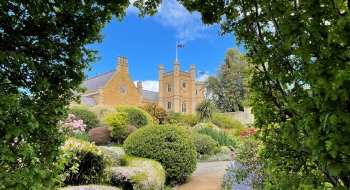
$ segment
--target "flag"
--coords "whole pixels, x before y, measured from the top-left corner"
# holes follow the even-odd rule
[[[200,71],[199,69],[199,74],[206,74],[206,72],[204,71]]]
[[[185,45],[183,44],[177,44],[177,47],[184,48]]]

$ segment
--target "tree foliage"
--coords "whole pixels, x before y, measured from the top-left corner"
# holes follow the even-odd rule
[[[63,136],[59,134],[57,122],[66,115],[66,108],[69,103],[74,100],[72,90],[80,92],[79,86],[84,79],[84,69],[89,69],[89,63],[96,60],[96,51],[88,49],[86,45],[101,41],[103,36],[99,33],[107,22],[111,21],[113,14],[117,19],[121,20],[125,14],[125,10],[130,4],[128,0],[106,1],[102,0],[86,1],[60,0],[27,1],[23,0],[0,1],[0,116],[0,189],[46,189],[59,172],[56,164],[59,152],[59,147],[63,141]],[[153,14],[160,1],[156,0],[143,3],[139,0],[133,3],[142,10],[140,15]]]
[[[215,105],[220,111],[225,112],[244,111],[243,103],[247,98],[248,91],[247,76],[244,74],[248,67],[248,62],[245,60],[244,55],[241,55],[238,50],[233,48],[229,48],[226,53],[225,58],[225,63],[221,63],[220,67],[217,71],[216,76],[209,76],[205,82],[205,88],[210,98]]]
[[[142,106],[139,107],[144,110],[151,115],[155,124],[164,124],[168,123],[169,117],[169,116],[165,109],[157,105],[157,103],[153,102],[146,104]]]
[[[295,189],[323,188],[327,186],[342,188],[350,188],[350,150],[349,146],[350,126],[350,47],[350,5],[349,1],[286,1],[248,0],[226,1],[179,0],[188,10],[201,12],[203,23],[221,23],[221,34],[234,33],[238,42],[244,45],[253,66],[251,72],[252,78],[250,84],[250,100],[255,116],[255,124],[260,130],[260,136],[266,145],[262,152],[269,177],[266,188]],[[220,21],[224,15],[226,20]]]

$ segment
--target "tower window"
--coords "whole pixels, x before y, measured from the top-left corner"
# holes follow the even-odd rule
[[[171,102],[169,100],[167,103],[167,109],[171,109]]]
[[[186,113],[186,101],[182,101],[182,112]]]
[[[196,95],[198,95],[198,91],[196,90],[195,94],[196,92]]]
[[[171,92],[172,88],[171,84],[167,84],[167,92]]]

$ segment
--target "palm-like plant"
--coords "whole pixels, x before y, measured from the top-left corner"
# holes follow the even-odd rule
[[[209,100],[204,100],[196,106],[196,112],[197,112],[199,116],[199,120],[202,122],[210,122],[213,115],[216,109],[212,102]]]

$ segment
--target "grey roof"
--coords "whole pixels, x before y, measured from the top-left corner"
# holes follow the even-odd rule
[[[158,99],[158,92],[151,91],[147,90],[143,90],[143,98],[149,100],[157,101]]]
[[[83,82],[82,87],[86,87],[86,89],[85,93],[88,93],[97,90],[101,87],[104,87],[107,83],[112,77],[115,74],[116,70],[114,70],[109,72],[93,77],[88,79]]]
[[[81,102],[86,105],[91,106],[95,106],[96,104],[96,102],[94,98],[93,97],[89,97],[83,96],[81,98]]]

